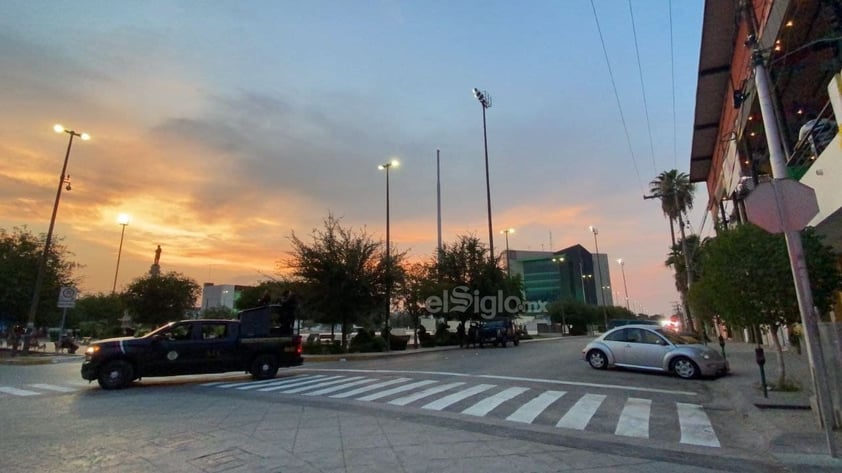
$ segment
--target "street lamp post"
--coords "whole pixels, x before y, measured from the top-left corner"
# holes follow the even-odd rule
[[[488,223],[489,241],[490,257],[493,264],[495,260],[493,240],[491,201],[490,182],[487,139],[486,120],[486,109],[491,108],[491,98],[487,91],[481,91],[474,87],[473,92],[474,96],[478,99],[482,106],[483,126],[485,161],[485,171],[487,191],[487,203]]]
[[[600,287],[600,294],[602,301],[602,306],[604,318],[605,327],[606,331],[608,327],[608,320],[607,311],[605,306],[605,302],[604,285],[601,270],[601,266],[599,258],[598,241],[597,242],[598,229],[594,226],[590,225],[589,230],[594,234],[596,263],[597,267]]]
[[[627,310],[629,310],[629,299],[625,273],[624,268],[624,264],[625,264],[624,260],[621,258],[617,260],[621,268],[622,275],[625,294],[625,299]]]
[[[385,326],[385,330],[387,334],[386,345],[386,350],[390,351],[390,334],[389,323],[391,306],[392,274],[391,254],[390,243],[390,201],[389,172],[390,168],[399,166],[399,162],[394,159],[386,163],[380,165],[378,169],[385,170],[386,180],[386,266],[387,270],[386,291],[386,303]]]
[[[562,279],[561,266],[565,261],[565,256],[553,257],[552,261],[558,263],[559,273],[559,301],[561,309],[562,327],[562,337],[567,333],[567,327],[565,318],[564,303],[561,299],[562,295]]]
[[[512,228],[508,228],[500,232],[501,234],[505,234],[506,250],[506,262],[507,276],[511,277],[510,268],[509,245],[509,240],[508,238],[510,233],[514,233],[516,229]]]
[[[122,225],[121,238],[119,247],[114,279],[112,290],[112,294],[114,294],[116,290],[117,279],[120,265],[121,254],[126,226],[130,223],[130,219],[129,215],[120,213],[118,217],[118,224]]]
[[[39,303],[39,295],[43,282],[46,265],[51,245],[53,232],[62,190],[65,185],[68,191],[71,189],[69,178],[66,172],[74,136],[86,141],[91,137],[86,133],[79,133],[73,130],[66,129],[61,125],[57,124],[53,127],[56,133],[67,133],[69,138],[62,169],[59,179],[56,196],[49,226],[42,254],[39,261],[38,268],[32,300],[28,314],[27,325],[28,329],[33,329],[35,324],[35,319]],[[28,337],[25,340],[25,350],[28,350]]]

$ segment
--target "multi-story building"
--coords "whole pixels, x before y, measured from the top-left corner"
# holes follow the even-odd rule
[[[580,245],[575,245],[555,252],[547,251],[509,250],[508,259],[512,276],[519,274],[523,282],[524,290],[524,297],[527,302],[566,300],[577,300],[587,304],[602,305],[614,305],[610,281],[610,272],[607,254],[593,254]]]
[[[201,310],[217,307],[227,307],[231,309],[235,309],[235,303],[244,289],[248,289],[250,286],[232,285],[228,284],[218,285],[214,285],[214,283],[204,283],[202,294],[202,303]]]
[[[814,0],[707,0],[705,5],[697,88],[695,118],[690,164],[690,181],[706,183],[709,197],[708,210],[719,225],[746,220],[743,198],[761,181],[771,175],[767,138],[755,83],[751,51],[746,42],[752,34],[758,43],[771,80],[771,101],[776,112],[774,117],[765,117],[776,122],[780,141],[786,157],[789,176],[815,189],[820,213],[809,223],[842,255],[842,192],[837,188],[842,180],[842,142],[837,132],[842,114],[842,81],[839,74],[842,66],[842,2]]]

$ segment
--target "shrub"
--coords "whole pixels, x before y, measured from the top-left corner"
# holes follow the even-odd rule
[[[390,349],[396,351],[402,351],[406,350],[409,340],[410,342],[411,335],[400,335],[402,336],[394,335],[390,335]]]

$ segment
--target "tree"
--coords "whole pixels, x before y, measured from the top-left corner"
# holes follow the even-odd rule
[[[403,269],[404,277],[401,284],[396,288],[395,295],[398,307],[409,316],[413,328],[414,342],[416,347],[418,347],[418,335],[419,317],[427,313],[424,305],[427,298],[435,292],[436,283],[431,274],[429,265],[422,263],[406,263]]]
[[[255,307],[261,305],[261,300],[268,292],[270,301],[278,301],[286,289],[291,289],[292,283],[284,280],[261,281],[257,286],[245,288],[241,291],[239,296],[235,302],[235,308],[241,310]]]
[[[693,208],[693,202],[695,187],[690,181],[687,174],[673,169],[659,174],[650,184],[651,195],[660,199],[662,211],[669,218],[670,224],[672,248],[676,246],[673,220],[678,222],[681,238],[680,242],[686,266],[690,266],[691,256],[687,247],[687,239],[684,228],[684,214]],[[687,300],[687,291],[683,290],[681,294],[688,326],[694,327],[693,320]],[[692,284],[693,270],[684,273],[687,279],[686,286],[688,289]],[[676,280],[680,275],[676,273]]]
[[[463,236],[458,237],[456,241],[450,244],[443,244],[439,257],[432,260],[429,264],[429,274],[438,282],[433,287],[435,295],[452,298],[465,303],[452,304],[442,305],[440,314],[449,319],[456,318],[463,320],[485,317],[489,318],[503,314],[512,316],[517,315],[519,309],[506,310],[505,304],[498,303],[509,298],[521,299],[522,284],[519,276],[508,278],[499,266],[499,257],[492,261],[488,254],[488,248],[475,236]],[[498,304],[491,304],[493,299]]]
[[[204,309],[201,312],[201,317],[208,319],[236,319],[238,312],[226,306],[217,306]]]
[[[726,322],[740,326],[764,325],[768,327],[778,355],[779,371],[779,385],[787,385],[782,349],[777,333],[779,327],[800,322],[800,314],[785,241],[782,234],[772,235],[751,224],[744,224],[723,232],[703,245],[700,281],[690,289],[690,300],[694,305],[716,313]],[[806,262],[809,269],[814,301],[820,312],[828,312],[833,302],[833,292],[842,288],[842,277],[835,263],[835,257],[831,248],[824,245],[812,229],[807,229],[802,233]]]
[[[35,237],[27,227],[14,227],[11,233],[0,227],[0,320],[5,319],[12,323],[25,323],[31,302],[41,255],[43,251],[45,237]],[[61,242],[61,238],[55,238],[48,255],[45,267],[44,279],[39,296],[41,301],[56,301],[61,287],[68,286],[75,286],[77,282],[73,277],[73,271],[80,266],[71,260],[72,254]],[[54,303],[39,304],[35,325],[40,326],[59,323],[61,312]]]
[[[106,294],[100,293],[81,297],[77,300],[74,308],[68,311],[67,327],[78,327],[82,335],[97,338],[112,337],[121,335],[121,319],[126,308],[123,298],[117,294]]]
[[[187,311],[194,308],[197,300],[201,293],[200,287],[196,281],[176,272],[170,272],[160,276],[146,276],[138,278],[131,282],[123,295],[124,300],[134,321],[138,323],[154,325],[160,325],[166,322],[183,319]]]
[[[312,314],[320,316],[320,321],[332,324],[341,323],[343,347],[347,338],[347,333],[351,325],[378,313],[385,314],[387,283],[400,283],[402,254],[393,251],[389,265],[383,250],[383,243],[372,239],[370,235],[363,230],[356,232],[352,229],[342,227],[339,220],[330,214],[324,221],[324,229],[314,229],[309,243],[302,240],[293,233],[291,239],[293,249],[286,263],[302,289],[301,297],[303,306]]]

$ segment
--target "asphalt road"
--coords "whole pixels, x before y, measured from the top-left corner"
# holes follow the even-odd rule
[[[146,439],[157,438],[169,427],[183,433],[213,430],[206,422],[224,405],[224,419],[256,434],[269,412],[285,407],[312,411],[314,416],[333,411],[365,418],[397,419],[411,430],[445,429],[467,435],[490,435],[549,448],[574,449],[590,453],[580,466],[600,471],[627,471],[605,467],[605,454],[648,464],[647,472],[674,471],[780,471],[766,461],[751,427],[735,421],[735,413],[721,397],[719,380],[683,380],[665,375],[616,370],[596,371],[580,359],[586,337],[524,343],[517,347],[451,350],[380,359],[310,363],[293,370],[283,371],[276,380],[254,383],[246,375],[234,374],[145,379],[124,391],[108,392],[80,379],[78,363],[31,366],[0,366],[0,425],[14,426],[20,438],[0,444],[0,465],[21,465],[20,455],[31,457],[38,468],[30,471],[66,471],[74,463],[81,472],[115,462],[124,446],[111,445],[121,425],[131,425],[131,435]],[[122,471],[152,471],[161,468],[144,455],[143,462]],[[191,447],[172,435],[176,448],[161,454],[161,458]],[[187,468],[163,468],[172,471],[219,471],[189,464]],[[344,469],[310,464],[314,471],[351,471],[345,462]],[[402,461],[399,467],[407,471],[432,471],[430,466],[410,468]],[[537,471],[568,471],[563,469],[533,469]],[[430,455],[439,446],[429,443]]]

